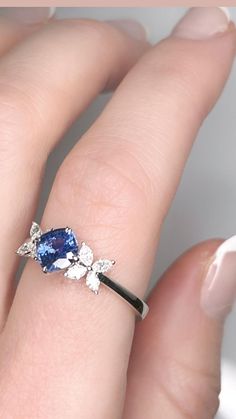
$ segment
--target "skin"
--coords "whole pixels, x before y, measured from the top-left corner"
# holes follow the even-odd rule
[[[104,287],[96,298],[84,285],[65,281],[58,275],[46,278],[37,265],[29,261],[15,293],[12,278],[17,268],[17,259],[11,256],[12,264],[5,263],[27,236],[36,207],[45,164],[48,155],[71,123],[103,89],[119,86],[104,112],[69,154],[58,171],[41,223],[43,228],[68,225],[94,249],[96,255],[118,260],[111,277],[141,296],[146,292],[161,226],[176,189],[197,131],[221,92],[229,74],[235,53],[236,38],[234,30],[206,41],[191,41],[170,37],[152,48],[145,41],[135,41],[116,28],[104,23],[76,20],[68,22],[52,22],[26,35],[23,27],[14,28],[0,61],[1,90],[0,95],[0,177],[5,180],[0,183],[1,208],[0,277],[1,338],[0,343],[0,417],[10,418],[117,419],[152,419],[213,418],[217,409],[220,379],[220,351],[223,321],[208,318],[200,308],[200,292],[206,269],[219,241],[210,241],[190,250],[171,267],[158,284],[149,299],[151,310],[146,320],[136,325],[133,311],[121,300]]]

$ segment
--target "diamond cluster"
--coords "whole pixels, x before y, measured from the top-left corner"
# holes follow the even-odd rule
[[[100,273],[104,273],[111,269],[112,265],[116,262],[105,259],[100,259],[97,261],[93,262],[93,253],[90,247],[83,242],[78,254],[78,261],[75,261],[67,270],[64,275],[68,278],[80,280],[79,279],[86,275],[86,284],[93,292],[97,293],[100,285],[100,281],[98,275]]]
[[[33,222],[30,232],[30,239],[18,248],[17,253],[21,256],[30,257],[38,261],[45,273],[63,270],[65,271],[64,276],[69,279],[75,280],[79,280],[86,275],[86,284],[93,292],[97,294],[100,286],[99,273],[104,273],[111,269],[111,268],[115,262],[107,259],[101,259],[94,261],[93,253],[91,248],[83,242],[80,247],[73,231],[69,228],[53,229],[44,233],[42,231],[37,223]]]
[[[30,257],[35,259],[36,257],[36,244],[42,234],[42,232],[38,224],[34,222],[33,221],[30,231],[30,239],[19,247],[17,251],[17,254],[21,256]]]

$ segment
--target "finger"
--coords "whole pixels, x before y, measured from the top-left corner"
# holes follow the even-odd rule
[[[198,128],[220,93],[230,70],[235,50],[235,32],[227,32],[228,23],[224,25],[227,33],[200,40],[183,39],[175,36],[168,39],[148,53],[127,76],[103,114],[62,165],[54,185],[43,219],[43,227],[70,225],[76,231],[80,240],[85,240],[94,250],[97,257],[107,256],[118,261],[112,277],[138,294],[144,292],[150,272],[161,222],[174,192],[186,158]],[[35,354],[39,338],[41,351],[33,363],[32,378],[40,388],[46,378],[43,372],[38,376],[38,366],[43,364],[49,377],[47,390],[50,394],[50,407],[55,407],[57,416],[67,405],[67,382],[71,391],[71,416],[94,417],[101,418],[120,417],[122,410],[128,357],[133,333],[134,317],[128,306],[103,287],[99,297],[95,297],[89,290],[76,284],[63,285],[55,278],[44,282],[37,266],[30,264],[23,275],[4,334],[6,347],[11,343],[13,349],[17,339],[21,354],[21,366],[16,368],[18,378],[21,368],[28,369],[25,342],[30,342],[27,346]],[[222,29],[223,13],[213,8],[214,24]],[[55,373],[60,381],[63,395],[59,402],[56,390]],[[41,400],[46,412],[48,396],[44,392]],[[25,385],[27,394],[32,384],[29,380]],[[24,328],[24,345],[20,343]],[[103,386],[99,385],[103,376]]]
[[[206,315],[200,304],[202,285],[205,279],[208,266],[216,249],[219,245],[220,241],[209,241],[193,248],[176,261],[164,275],[153,292],[149,300],[151,310],[149,316],[145,322],[138,324],[132,350],[128,376],[128,380],[124,419],[138,419],[145,418],[174,419],[186,417],[206,419],[214,418],[218,407],[218,399],[220,387],[220,356],[222,333],[222,321],[214,320]]]
[[[85,108],[89,103],[102,89],[114,87],[147,47],[143,30],[138,23],[127,22],[128,27],[139,28],[139,40],[128,35],[124,21],[120,26],[122,30],[109,24],[90,21],[73,20],[53,22],[34,34],[5,57],[0,64],[0,79],[1,83],[0,102],[0,126],[1,136],[0,159],[0,177],[8,180],[0,184],[1,206],[0,214],[3,221],[1,228],[0,261],[1,276],[0,287],[0,324],[4,319],[11,299],[12,283],[11,278],[15,271],[16,264],[6,263],[26,234],[35,209],[42,175],[48,154],[70,124]]]
[[[3,55],[5,53],[17,43],[36,30],[44,23],[53,17],[55,10],[52,8],[43,7],[45,8],[36,7],[38,8],[1,8],[0,25],[0,55]]]

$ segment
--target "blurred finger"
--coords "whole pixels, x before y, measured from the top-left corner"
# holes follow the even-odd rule
[[[145,322],[138,324],[134,341],[128,375],[128,383],[124,419],[155,419],[174,419],[186,417],[206,419],[213,418],[218,407],[218,399],[220,388],[220,358],[222,334],[222,319],[216,320],[210,317],[203,311],[200,303],[202,286],[205,280],[207,270],[220,241],[209,241],[193,248],[176,261],[165,274],[154,290],[149,300],[151,311]]]
[[[48,20],[52,18],[55,12],[55,8],[48,8],[46,7],[42,8],[38,7],[32,8],[23,8],[25,7],[17,8],[14,7],[10,8],[0,8],[0,55],[7,52],[11,48],[18,42],[38,29],[43,24],[48,22]]]

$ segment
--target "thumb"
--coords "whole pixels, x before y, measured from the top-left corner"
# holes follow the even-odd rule
[[[219,241],[209,241],[195,247],[182,256],[165,274],[150,297],[150,314],[144,322],[137,325],[128,376],[127,398],[124,418],[135,419],[152,419],[156,416],[160,419],[174,419],[186,417],[206,419],[212,419],[218,407],[218,397],[220,389],[220,359],[223,323],[226,312],[225,307],[232,303],[233,287],[235,293],[236,281],[236,264],[228,254],[229,249],[236,250],[235,239],[231,239],[223,244]],[[222,281],[223,270],[225,274],[225,285]]]

